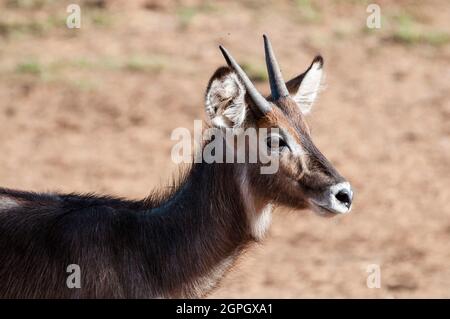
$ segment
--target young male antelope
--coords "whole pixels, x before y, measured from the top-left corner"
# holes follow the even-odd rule
[[[285,83],[268,39],[264,35],[264,44],[271,91],[271,95],[265,98],[258,92],[247,76],[225,48],[220,47],[228,66],[219,68],[210,79],[205,98],[206,111],[209,125],[221,130],[241,128],[270,128],[266,146],[272,158],[279,160],[279,168],[274,174],[260,174],[261,163],[194,163],[175,189],[165,194],[157,192],[142,201],[133,201],[103,196],[67,194],[42,194],[0,189],[0,298],[112,298],[194,297],[203,296],[215,286],[243,250],[253,242],[261,240],[269,227],[273,205],[283,205],[297,209],[311,208],[324,216],[348,213],[352,203],[352,191],[349,184],[333,167],[313,143],[304,117],[309,111],[317,95],[322,75],[323,59],[318,55],[305,72]],[[79,265],[81,272],[80,288],[68,289],[66,267],[71,264]]]

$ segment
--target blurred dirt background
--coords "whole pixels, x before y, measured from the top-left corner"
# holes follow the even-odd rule
[[[245,255],[212,296],[240,298],[259,297],[380,297],[450,297],[450,4],[447,0],[415,1],[377,1],[381,8],[382,28],[370,30],[366,26],[368,1],[345,0],[323,1],[174,1],[148,0],[130,1],[2,0],[0,6],[0,186],[36,191],[97,192],[137,198],[145,197],[154,187],[165,185],[178,170],[170,159],[172,129],[179,127],[193,128],[194,119],[203,119],[203,95],[208,80],[217,67],[224,64],[217,44],[226,45],[264,92],[268,92],[262,47],[262,32],[270,35],[286,79],[304,71],[316,53],[324,55],[327,86],[309,119],[315,142],[323,152],[353,184],[356,194],[353,212],[341,218],[321,219],[308,211],[290,212],[278,209],[268,238]],[[71,2],[81,5],[81,29],[69,29],[65,26],[66,8]],[[371,263],[381,266],[381,289],[370,289],[366,286],[367,268]]]

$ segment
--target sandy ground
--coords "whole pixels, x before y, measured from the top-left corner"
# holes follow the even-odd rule
[[[318,51],[324,56],[327,86],[309,119],[316,144],[354,186],[356,195],[352,213],[341,218],[322,219],[307,211],[288,212],[277,208],[269,236],[264,242],[248,252],[212,296],[239,298],[262,297],[300,298],[307,297],[450,297],[450,102],[450,4],[446,1],[380,1],[383,28],[369,31],[366,26],[366,1],[280,1],[275,5],[268,1],[229,2],[225,1],[82,1],[82,28],[69,31],[65,26],[66,6],[73,1],[16,1],[0,1],[0,186],[38,191],[97,192],[139,198],[146,196],[152,188],[164,185],[178,170],[170,159],[172,129],[179,127],[193,128],[194,119],[203,119],[203,95],[208,79],[223,61],[217,47],[219,43],[226,45],[241,63],[246,64],[254,78],[265,78],[261,36],[265,31],[270,35],[286,78],[302,72]],[[366,284],[367,266],[378,264],[381,270],[381,289],[369,289]],[[262,80],[258,85],[266,93],[269,86]]]

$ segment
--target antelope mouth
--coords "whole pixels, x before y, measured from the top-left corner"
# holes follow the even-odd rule
[[[310,201],[310,206],[313,211],[318,215],[322,217],[331,218],[336,216],[342,214],[342,212],[334,210],[332,208],[318,204],[313,201]]]

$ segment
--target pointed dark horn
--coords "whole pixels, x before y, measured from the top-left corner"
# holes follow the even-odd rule
[[[244,84],[246,90],[256,105],[263,114],[265,114],[271,110],[271,106],[269,102],[259,93],[251,81],[242,69],[224,47],[220,46],[219,47],[227,63],[237,74],[239,78]]]
[[[264,42],[265,54],[266,62],[269,78],[271,93],[273,100],[275,101],[282,97],[285,97],[289,95],[289,93],[284,81],[276,59],[270,42],[267,36],[263,34]]]

